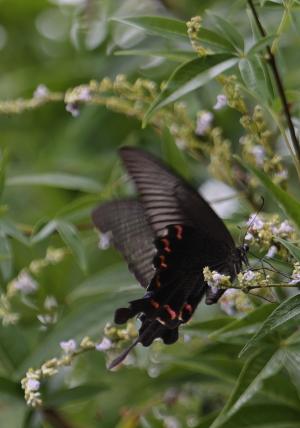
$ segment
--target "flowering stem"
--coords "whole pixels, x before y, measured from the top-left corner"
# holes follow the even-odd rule
[[[300,147],[299,142],[297,138],[294,126],[292,122],[287,99],[285,93],[282,81],[277,65],[275,57],[271,50],[270,46],[267,46],[268,62],[273,72],[278,92],[282,105],[290,133],[291,139],[297,160],[298,164],[300,164]],[[256,24],[259,30],[262,37],[266,37],[266,32],[260,21],[259,17],[254,5],[253,0],[247,0],[250,8],[254,17]]]
[[[42,411],[43,415],[45,419],[52,427],[57,428],[72,428],[72,425],[63,418],[55,409],[51,408],[44,408]]]
[[[229,289],[236,289],[242,291],[247,292],[250,290],[258,289],[275,288],[296,288],[300,285],[299,284],[279,283],[272,283],[274,284],[269,284],[261,286],[262,285],[252,286],[243,287],[231,285],[227,287],[219,287],[226,290]]]

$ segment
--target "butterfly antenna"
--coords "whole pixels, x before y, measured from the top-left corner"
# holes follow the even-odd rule
[[[115,367],[121,363],[127,356],[130,352],[140,341],[141,337],[138,337],[134,342],[117,357],[112,361],[108,367],[109,370],[113,369]]]
[[[143,333],[136,338],[131,345],[127,348],[117,357],[112,361],[108,367],[109,370],[113,369],[115,367],[121,363],[127,356],[134,347],[143,340],[146,335],[148,334],[151,329],[151,325],[149,325],[143,332]]]
[[[261,196],[261,205],[256,213],[252,219],[250,223],[247,228],[243,238],[242,245],[246,244],[245,243],[245,238],[252,225],[259,214],[262,210],[264,206],[264,201],[265,203],[263,196]]]

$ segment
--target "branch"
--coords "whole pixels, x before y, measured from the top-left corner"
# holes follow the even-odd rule
[[[271,50],[272,49],[267,45],[268,62],[273,72],[278,92],[283,108],[287,123],[290,133],[291,139],[296,156],[299,164],[300,164],[300,147],[299,142],[296,135],[294,126],[292,122],[287,99],[285,93],[282,81],[277,65],[275,57]],[[254,17],[256,24],[262,37],[266,37],[266,32],[260,21],[259,17],[254,5],[253,0],[247,0],[250,8]]]

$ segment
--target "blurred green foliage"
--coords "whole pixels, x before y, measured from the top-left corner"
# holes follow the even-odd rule
[[[275,214],[299,227],[299,158],[284,143],[290,141],[272,70],[266,66],[265,47],[271,45],[279,67],[295,129],[299,133],[300,78],[298,68],[300,5],[298,0],[254,2],[269,37],[262,39],[258,32],[246,2],[156,0],[66,0],[38,1],[2,0],[0,4],[0,137],[1,153],[0,260],[1,282],[0,313],[3,323],[0,327],[0,426],[19,427],[196,428],[300,428],[299,332],[297,328],[300,312],[299,295],[282,287],[265,296],[272,304],[251,296],[252,312],[224,314],[218,305],[208,306],[201,304],[191,323],[182,328],[180,340],[169,348],[157,342],[148,349],[137,347],[127,365],[114,372],[106,370],[106,353],[93,350],[75,358],[70,366],[63,366],[56,375],[43,380],[41,387],[43,406],[33,409],[26,404],[20,382],[29,368],[37,369],[48,360],[61,355],[60,342],[73,339],[79,343],[86,335],[101,343],[106,324],[112,322],[114,309],[143,293],[114,249],[98,250],[98,234],[91,225],[90,212],[97,203],[124,195],[129,191],[116,149],[123,144],[138,145],[159,155],[194,183],[205,183],[213,177],[234,187],[239,202],[228,219],[228,227],[237,236],[237,226],[245,227],[245,220],[260,204],[260,194],[265,196],[265,214]],[[269,238],[280,250],[274,266],[290,275],[299,256],[299,235],[296,231],[292,238]],[[136,78],[156,83],[157,96],[134,99]],[[197,121],[205,109],[214,112],[214,124],[202,135],[196,135]],[[198,14],[203,17],[199,34],[188,35],[185,22]],[[114,82],[123,74],[128,77],[116,87],[115,83],[104,93],[90,81],[101,82],[107,76]],[[214,111],[213,107],[219,93],[226,93],[229,107]],[[30,276],[27,285],[35,288],[27,294],[14,288],[24,278],[24,272]],[[92,98],[76,99],[78,85],[87,85]],[[262,165],[252,154],[255,146],[261,146],[266,157]],[[107,102],[113,97],[123,100],[133,113]],[[46,95],[37,95],[36,90],[41,85],[46,85]],[[74,118],[65,108],[71,105],[79,115]],[[267,249],[265,241],[257,251],[262,257]],[[40,96],[40,104],[29,108],[30,100],[36,102]],[[261,106],[263,119],[255,109],[256,104]],[[57,102],[46,97],[57,92]],[[74,106],[68,99],[75,96]],[[205,50],[209,57],[199,56]]]

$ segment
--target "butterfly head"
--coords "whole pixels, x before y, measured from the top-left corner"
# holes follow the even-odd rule
[[[249,265],[249,262],[247,254],[249,250],[249,245],[246,243],[245,243],[239,247],[238,248],[239,255],[241,262],[245,264],[248,268]]]

